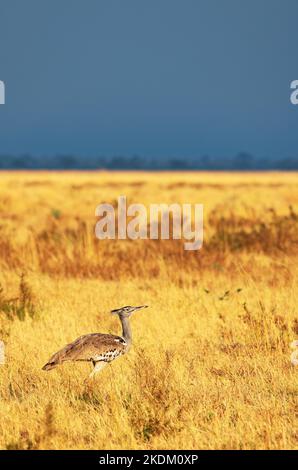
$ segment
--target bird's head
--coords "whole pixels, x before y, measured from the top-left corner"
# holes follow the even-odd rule
[[[143,305],[141,306],[125,306],[121,308],[112,310],[111,313],[119,315],[119,317],[130,317],[132,313],[143,308],[147,308],[149,306],[147,305]]]

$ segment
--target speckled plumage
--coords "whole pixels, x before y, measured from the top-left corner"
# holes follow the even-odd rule
[[[49,370],[66,361],[84,361],[99,362],[97,361],[109,362],[124,354],[127,346],[127,344],[125,340],[119,336],[108,334],[94,333],[81,336],[73,342],[68,344],[63,348],[54,354],[43,368],[43,370]]]

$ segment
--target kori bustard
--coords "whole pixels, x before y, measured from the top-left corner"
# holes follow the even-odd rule
[[[88,361],[92,363],[94,367],[90,375],[91,378],[106,365],[122,355],[128,352],[132,343],[132,333],[129,318],[134,311],[149,307],[146,305],[136,307],[130,306],[125,306],[119,309],[112,310],[111,313],[118,315],[122,326],[122,336],[118,336],[110,334],[94,333],[81,336],[71,343],[66,345],[64,348],[55,353],[43,367],[42,370],[50,370],[67,361]]]

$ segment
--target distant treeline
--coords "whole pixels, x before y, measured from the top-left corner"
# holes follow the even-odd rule
[[[130,157],[124,156],[102,157],[104,156],[92,157],[87,157],[71,155],[42,156],[22,155],[17,156],[7,155],[0,155],[0,170],[9,169],[39,169],[62,170],[92,170],[96,169],[119,170],[182,170],[268,170],[298,170],[298,157],[292,157],[272,160],[274,159],[267,158],[259,159],[246,152],[240,152],[236,156],[224,159],[212,157],[207,155],[195,158],[179,157],[181,158],[151,158],[135,155]]]

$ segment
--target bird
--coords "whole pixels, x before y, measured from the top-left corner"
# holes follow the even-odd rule
[[[122,326],[122,336],[110,334],[94,333],[84,335],[79,337],[51,356],[47,363],[42,368],[42,370],[49,371],[65,362],[70,361],[74,362],[79,361],[92,362],[93,368],[89,378],[94,378],[95,374],[101,370],[109,363],[128,352],[132,343],[132,333],[129,319],[133,312],[137,311],[143,308],[147,308],[147,305],[139,306],[125,306],[118,309],[111,310],[111,314],[118,316]]]
[[[294,340],[290,345],[291,349],[295,349],[294,350],[291,354],[291,361],[292,365],[297,366],[298,364],[298,340]]]

